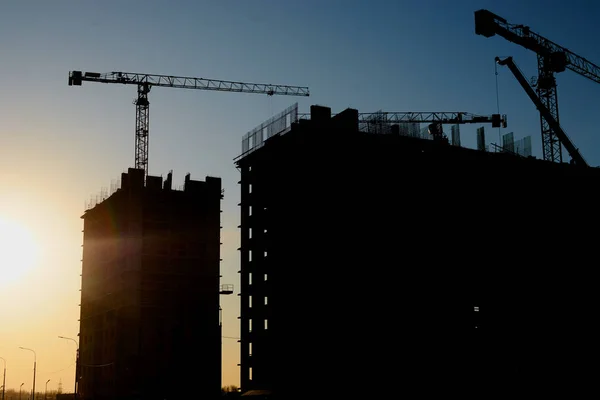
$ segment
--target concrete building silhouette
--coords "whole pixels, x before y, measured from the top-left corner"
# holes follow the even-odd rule
[[[312,105],[310,119],[298,119],[297,109],[287,110],[243,137],[243,154],[234,161],[241,174],[241,316],[241,391],[266,390],[285,395],[353,396],[398,393],[459,393],[480,398],[488,393],[540,393],[562,383],[591,379],[595,370],[578,361],[581,354],[598,354],[593,339],[599,332],[589,317],[594,311],[592,273],[587,267],[594,250],[593,237],[577,227],[584,221],[590,227],[600,220],[593,194],[600,179],[598,168],[581,168],[511,154],[480,151],[398,134],[371,134],[362,132],[357,110],[348,109],[332,117],[330,108]],[[550,192],[559,183],[564,190]]]
[[[205,181],[195,181],[186,176],[183,190],[173,190],[171,172],[163,183],[162,177],[144,176],[144,170],[130,169],[121,176],[121,187],[114,194],[87,210],[83,216],[84,226],[80,332],[80,361],[79,396],[83,399],[174,399],[188,397],[191,381],[195,395],[201,398],[218,398],[221,387],[221,330],[219,318],[220,206],[222,195],[221,178],[207,177]]]

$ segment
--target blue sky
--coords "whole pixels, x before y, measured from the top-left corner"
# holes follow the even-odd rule
[[[7,332],[0,324],[0,356],[10,353],[27,328],[50,333],[30,338],[38,345],[40,369],[69,388],[73,370],[50,374],[68,365],[70,361],[56,352],[55,335],[77,335],[81,215],[85,201],[108,185],[134,162],[135,87],[86,83],[81,87],[67,86],[68,70],[104,72],[118,71],[189,76],[251,82],[309,86],[312,97],[304,98],[154,88],[150,94],[150,174],[161,175],[173,169],[176,186],[189,171],[196,180],[208,175],[222,176],[226,192],[223,207],[223,282],[238,284],[238,174],[231,160],[240,153],[242,134],[297,100],[303,113],[313,104],[329,105],[336,112],[352,106],[362,112],[383,111],[463,111],[486,115],[497,112],[494,56],[512,56],[527,76],[536,75],[536,55],[498,37],[488,39],[474,34],[473,11],[484,7],[515,23],[521,23],[592,61],[600,63],[600,48],[595,44],[600,3],[593,1],[548,2],[542,1],[302,1],[160,1],[150,0],[56,1],[3,0],[0,9],[0,217],[15,219],[34,232],[46,254],[37,271],[45,273],[47,290],[31,297],[28,311],[43,305],[47,316],[23,326],[19,313],[9,313],[0,294],[0,316],[17,327]],[[600,136],[596,133],[600,86],[567,70],[558,76],[560,118],[564,129],[591,165],[600,165]],[[508,115],[509,126],[504,132],[514,132],[516,140],[531,134],[534,155],[541,157],[539,114],[506,67],[498,70],[500,112]],[[224,340],[224,384],[238,384],[238,343],[234,340]],[[238,296],[223,298],[226,336],[238,336]],[[16,387],[30,375],[26,358],[17,351],[6,387]],[[461,127],[463,145],[475,147],[475,127]],[[40,274],[29,274],[12,291],[21,292]],[[489,141],[497,141],[497,131],[488,131]]]

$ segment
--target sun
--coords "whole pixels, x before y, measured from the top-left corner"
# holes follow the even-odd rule
[[[0,217],[0,287],[6,287],[19,281],[25,277],[36,265],[38,248],[32,234],[23,226],[16,222]]]

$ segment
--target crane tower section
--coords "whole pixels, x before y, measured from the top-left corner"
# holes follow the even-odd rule
[[[475,33],[487,37],[498,35],[509,41],[519,45],[536,53],[538,64],[538,76],[535,85],[537,96],[548,111],[554,122],[549,121],[540,113],[543,159],[555,162],[562,162],[561,141],[552,126],[560,123],[558,106],[557,87],[555,74],[569,69],[595,82],[600,84],[600,67],[586,59],[542,36],[531,31],[528,26],[511,24],[505,19],[487,10],[482,10],[475,11]]]
[[[574,164],[587,167],[588,164],[557,121],[552,116],[539,97],[538,97],[516,65],[511,56],[504,59],[496,58],[496,62],[501,65],[506,65],[511,71],[545,119],[557,135],[562,144],[567,150]]]

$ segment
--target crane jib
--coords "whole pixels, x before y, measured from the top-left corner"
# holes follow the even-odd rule
[[[276,95],[299,96],[309,96],[309,87],[269,84],[264,84],[186,77],[119,72],[114,72],[103,74],[95,72],[69,71],[68,86],[81,86],[84,81],[103,83],[129,84],[138,86],[138,97],[135,103],[136,107],[135,146],[135,167],[142,169],[148,174],[148,155],[149,107],[148,94],[152,86],[231,92],[261,94],[271,96]]]

